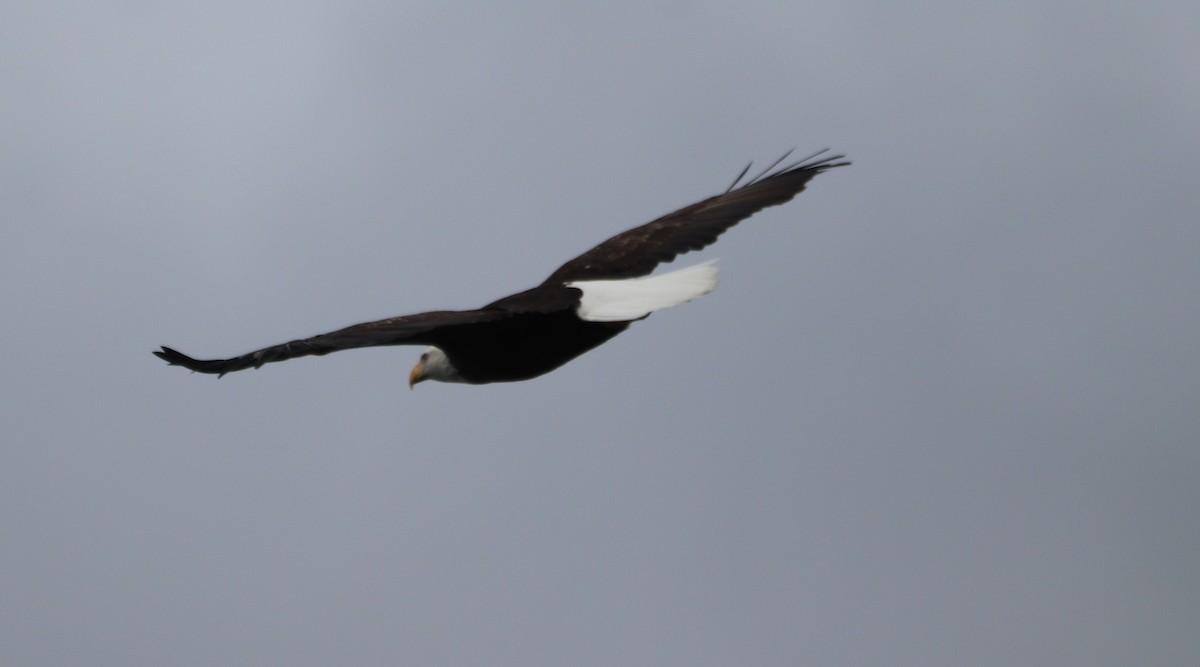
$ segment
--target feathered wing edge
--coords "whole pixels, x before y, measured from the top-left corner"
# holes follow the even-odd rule
[[[194,371],[222,376],[228,373],[251,368],[258,368],[265,364],[306,356],[327,354],[340,350],[379,346],[437,344],[439,333],[448,328],[504,318],[508,314],[492,310],[436,311],[392,318],[359,324],[309,338],[296,340],[268,347],[228,359],[204,360],[195,359],[169,347],[164,346],[153,354],[171,365],[179,365]]]
[[[726,230],[764,208],[785,203],[802,191],[814,176],[830,169],[849,165],[842,154],[822,157],[829,149],[824,149],[778,168],[791,155],[790,151],[750,179],[742,181],[752,165],[747,165],[726,191],[614,236],[564,264],[551,274],[543,284],[560,284],[571,281],[638,277],[650,274],[658,264],[671,261],[681,254],[709,246]]]

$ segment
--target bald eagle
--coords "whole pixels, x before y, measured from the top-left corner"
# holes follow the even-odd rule
[[[850,164],[842,155],[821,157],[828,149],[779,168],[790,152],[744,183],[749,164],[724,192],[617,235],[562,265],[537,287],[497,300],[477,310],[428,312],[363,323],[320,335],[271,346],[229,359],[197,360],[166,346],[152,353],[170,364],[218,376],[272,362],[354,348],[399,345],[429,345],[409,375],[410,388],[425,380],[478,384],[527,380],[545,374],[605,342],[656,310],[682,304],[713,291],[718,281],[715,260],[661,275],[650,275],[658,264],[714,243],[720,234],[761,209],[791,201],[817,173]]]

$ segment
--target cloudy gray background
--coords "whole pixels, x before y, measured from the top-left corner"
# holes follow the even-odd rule
[[[11,665],[1190,665],[1200,660],[1200,416],[1200,75],[1196,2],[959,4],[660,2],[455,9],[436,3],[205,3],[7,3],[0,11],[0,292],[3,296],[0,415],[0,662]],[[164,366],[149,351],[163,343],[201,357],[229,355],[377,317],[437,308],[469,308],[536,283],[562,261],[621,230],[720,190],[747,161],[832,145],[855,165],[819,176],[804,195],[735,229],[705,256],[721,256],[723,284],[714,295],[659,315],[548,377],[517,385],[405,387],[413,348],[356,351],[215,379]]]

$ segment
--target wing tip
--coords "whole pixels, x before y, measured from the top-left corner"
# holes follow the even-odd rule
[[[837,154],[821,157],[830,151],[830,147],[825,147],[810,154],[803,158],[791,162],[779,167],[794,152],[794,148],[788,150],[766,167],[747,180],[743,180],[753,164],[749,162],[725,191],[725,194],[738,189],[743,189],[778,177],[801,172],[806,173],[810,177],[830,169],[852,165],[851,161],[846,159],[844,154]]]
[[[199,372],[213,374],[217,374],[220,379],[226,372],[226,371],[211,367],[213,362],[194,359],[174,349],[167,346],[161,346],[159,350],[153,350],[152,354],[173,366],[181,366],[193,372]]]
[[[828,146],[805,157],[790,163],[772,172],[770,171],[789,156],[792,151],[788,151],[759,177],[770,177],[798,171],[803,171],[819,173],[830,169],[852,165],[851,161],[846,159],[845,155],[840,153],[831,155],[824,155],[832,150]]]

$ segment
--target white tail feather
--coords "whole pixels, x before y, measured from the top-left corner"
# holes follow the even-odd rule
[[[627,279],[576,281],[566,285],[582,290],[583,294],[576,312],[582,320],[597,322],[632,321],[664,308],[682,304],[712,292],[717,286],[717,259],[661,275]]]

